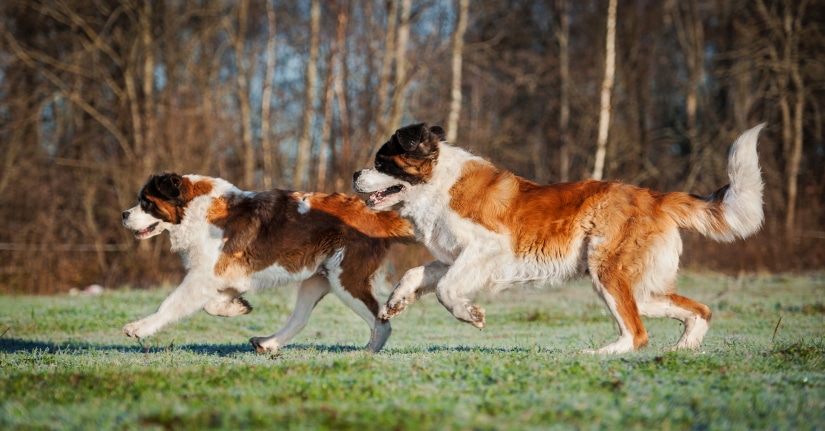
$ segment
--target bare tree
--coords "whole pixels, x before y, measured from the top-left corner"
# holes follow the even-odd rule
[[[684,185],[682,190],[689,191],[694,190],[694,184],[703,164],[700,160],[709,152],[705,151],[707,147],[699,137],[698,111],[700,98],[700,86],[704,79],[705,57],[705,43],[703,26],[696,0],[677,1],[672,0],[666,5],[673,19],[678,42],[684,57],[687,71],[687,82],[685,90],[685,132],[690,150],[691,161]]]
[[[273,188],[272,175],[277,174],[274,172],[273,153],[271,131],[271,107],[273,102],[272,89],[274,77],[276,61],[276,51],[275,53],[277,35],[276,26],[276,15],[271,1],[267,1],[266,5],[268,32],[265,57],[266,59],[266,65],[261,102],[261,146],[263,166],[263,186],[266,190]]]
[[[459,0],[457,19],[456,26],[452,36],[452,71],[451,102],[448,116],[446,138],[447,142],[453,142],[456,140],[462,100],[461,84],[462,64],[462,54],[464,43],[464,35],[466,31],[469,5],[469,0]]]
[[[312,0],[310,15],[310,45],[305,84],[306,95],[302,121],[302,126],[292,183],[297,190],[305,187],[307,179],[311,147],[311,134],[317,82],[317,67],[319,52],[320,13],[320,0]]]
[[[611,95],[615,78],[615,42],[617,6],[617,0],[609,0],[606,29],[605,73],[601,88],[601,96],[597,146],[594,168],[592,177],[596,180],[602,180],[605,161],[611,110]]]
[[[569,98],[570,84],[569,43],[570,32],[569,19],[569,6],[567,0],[558,0],[559,27],[555,34],[559,44],[559,123],[558,123],[560,139],[559,161],[560,177],[560,181],[565,182],[570,181],[570,148],[571,146],[569,129],[570,109],[570,102]]]
[[[412,0],[401,0],[401,7],[398,27],[395,58],[395,82],[390,109],[388,131],[393,131],[401,126],[401,118],[403,113],[404,101],[404,96],[409,83],[407,76],[408,72],[407,59],[408,46],[410,33],[410,13]]]
[[[255,188],[255,168],[256,164],[255,149],[252,137],[252,123],[251,106],[249,97],[248,72],[249,68],[247,67],[244,47],[247,36],[247,25],[249,5],[249,0],[241,0],[237,8],[237,31],[231,31],[231,25],[227,23],[227,32],[230,36],[234,52],[235,64],[237,71],[235,76],[237,87],[236,95],[240,116],[239,120],[241,127],[243,155],[243,182],[242,187]]]
[[[798,183],[804,138],[803,117],[807,90],[800,69],[802,60],[799,55],[802,31],[802,22],[808,2],[804,0],[798,3],[797,9],[794,11],[794,2],[787,0],[780,2],[782,11],[769,10],[764,0],[758,0],[756,6],[759,16],[767,24],[770,36],[765,46],[768,58],[767,66],[772,72],[774,88],[778,97],[782,118],[782,132],[784,153],[786,154],[786,191],[785,232],[790,240],[796,235],[796,215],[798,195]]]
[[[350,2],[342,0],[338,3],[337,28],[335,39],[335,49],[337,54],[335,64],[337,71],[333,76],[333,86],[336,98],[340,123],[341,139],[341,147],[338,165],[338,171],[347,174],[353,170],[352,164],[357,158],[355,153],[352,149],[350,138],[350,132],[349,109],[347,103],[347,94],[345,85],[347,73],[346,58],[347,23],[349,18],[348,7]],[[334,186],[335,190],[349,189],[349,182],[338,176]]]

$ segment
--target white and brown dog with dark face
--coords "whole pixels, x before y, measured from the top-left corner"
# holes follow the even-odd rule
[[[212,315],[229,317],[249,313],[252,307],[240,296],[253,289],[280,286],[300,281],[295,309],[282,329],[270,337],[254,337],[249,340],[258,352],[273,351],[287,344],[306,324],[313,308],[327,293],[332,292],[369,324],[372,333],[367,349],[378,352],[392,332],[388,321],[377,318],[380,306],[373,292],[390,244],[413,241],[412,227],[395,213],[370,211],[360,199],[339,194],[306,193],[277,190],[253,193],[240,190],[225,180],[195,175],[166,174],[152,175],[140,191],[138,205],[122,213],[122,224],[141,240],[169,231],[172,250],[180,254],[188,271],[182,282],[162,303],[156,312],[123,328],[125,335],[137,338],[149,337],[164,326],[202,309]]]
[[[720,242],[753,235],[763,223],[762,195],[763,187],[756,149],[761,124],[745,133],[734,142],[728,161],[730,183],[705,198],[683,193],[662,193],[617,182],[589,181],[540,185],[495,167],[490,162],[444,142],[444,130],[419,124],[399,129],[376,153],[374,167],[354,173],[353,189],[360,193],[372,193],[366,205],[379,210],[394,207],[414,225],[416,236],[438,260],[406,272],[392,293],[380,317],[389,319],[402,311],[423,294],[435,291],[439,301],[458,319],[482,329],[485,325],[484,310],[470,302],[479,291],[496,291],[516,284],[537,285],[556,283],[583,272],[589,272],[594,290],[603,300],[620,328],[618,339],[594,352],[602,353],[623,353],[646,346],[649,338],[639,316],[674,318],[684,323],[684,332],[674,348],[698,348],[709,326],[711,312],[707,306],[675,293],[675,284],[682,243],[678,229],[691,229]]]

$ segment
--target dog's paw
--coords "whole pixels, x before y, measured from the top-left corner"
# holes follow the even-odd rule
[[[208,314],[215,316],[226,317],[233,317],[251,313],[253,308],[243,297],[237,297],[228,302],[224,301],[214,301],[204,306],[204,311]]]
[[[274,352],[278,350],[280,346],[275,340],[270,337],[253,337],[248,340],[257,353],[263,353]]]
[[[486,325],[485,312],[484,308],[473,305],[469,305],[468,309],[471,319],[467,322],[479,329],[483,329]]]
[[[386,304],[379,312],[377,317],[381,320],[388,320],[404,311],[406,307],[406,303],[402,302],[401,303],[391,304]]]
[[[146,338],[155,333],[142,321],[136,321],[126,325],[122,328],[122,332],[127,336],[133,338]]]

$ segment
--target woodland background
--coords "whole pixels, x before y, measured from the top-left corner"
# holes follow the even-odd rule
[[[596,176],[599,142],[603,143],[603,176],[657,189],[707,194],[727,183],[725,165],[728,148],[739,133],[767,120],[759,148],[766,186],[766,225],[758,236],[726,246],[686,233],[683,266],[729,272],[818,270],[825,264],[825,141],[825,0],[620,0],[573,0],[275,1],[2,0],[0,8],[0,292],[52,293],[90,284],[148,286],[176,280],[183,274],[179,257],[171,257],[166,236],[138,243],[120,224],[120,211],[135,205],[137,191],[152,172],[169,171],[220,176],[245,189],[286,188],[350,192],[351,172],[371,164],[373,151],[399,126],[418,121],[446,126],[451,141],[525,177],[541,182],[574,181]],[[428,258],[420,247],[395,249],[394,261],[399,271]]]

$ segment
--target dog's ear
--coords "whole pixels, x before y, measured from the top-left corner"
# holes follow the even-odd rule
[[[436,135],[439,141],[444,141],[446,137],[446,133],[444,129],[440,126],[431,126],[429,130],[431,134]]]
[[[405,151],[412,151],[416,149],[420,143],[426,140],[428,129],[426,123],[419,123],[401,128],[396,131],[394,137]]]
[[[165,197],[171,199],[178,199],[181,194],[182,177],[180,175],[173,173],[157,175],[154,178],[155,185],[159,192]]]

